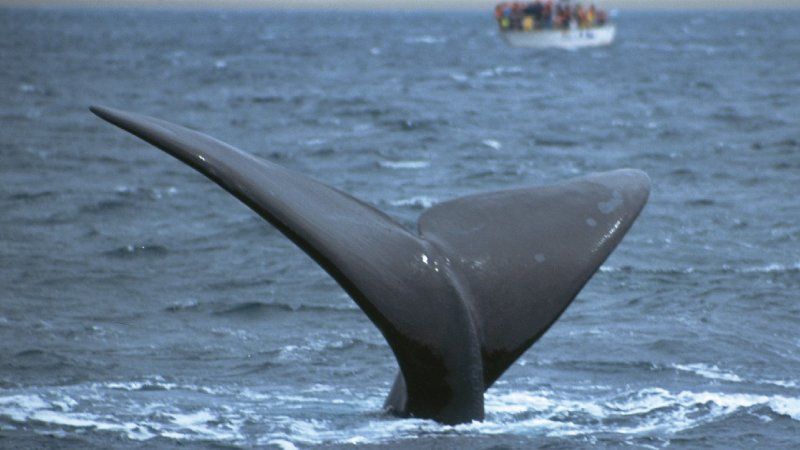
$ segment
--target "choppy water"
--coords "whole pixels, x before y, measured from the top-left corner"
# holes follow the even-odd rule
[[[488,14],[71,11],[0,9],[0,447],[272,446],[280,448],[355,445],[397,448],[486,448],[500,444],[513,448],[640,447],[797,448],[800,444],[800,39],[799,13],[622,13],[617,44],[609,48],[572,52],[535,52],[504,47]],[[654,181],[650,203],[628,236],[562,318],[487,394],[487,421],[454,427],[384,416],[380,409],[397,367],[381,336],[338,286],[285,238],[216,186],[173,159],[91,116],[86,108],[92,102],[137,111],[188,125],[357,195],[411,226],[422,210],[442,200],[469,193],[547,183],[580,174],[626,166],[646,170]]]

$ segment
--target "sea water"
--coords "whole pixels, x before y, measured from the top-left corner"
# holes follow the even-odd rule
[[[556,448],[637,447],[798,448],[800,440],[800,14],[784,12],[621,12],[615,45],[572,52],[513,49],[503,44],[489,11],[482,13],[400,13],[149,10],[0,9],[0,448],[63,447],[91,448],[210,447],[338,448],[358,443],[367,448]],[[380,409],[398,367],[382,336],[348,297],[313,261],[241,203],[189,168],[88,113],[90,103],[155,115],[201,131],[365,199],[412,229],[420,213],[438,202],[472,193],[546,184],[595,171],[632,167],[647,171],[654,184],[649,204],[622,243],[562,317],[486,394],[486,421],[453,426],[388,416]]]

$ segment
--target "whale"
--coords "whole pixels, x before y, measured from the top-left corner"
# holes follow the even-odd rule
[[[629,230],[649,198],[650,180],[643,171],[628,168],[584,175],[550,185],[525,187],[469,195],[439,203],[423,211],[413,231],[373,206],[331,186],[238,149],[199,132],[160,119],[101,106],[89,107],[97,116],[155,146],[209,178],[253,210],[305,252],[339,284],[384,336],[400,367],[383,409],[396,416],[430,419],[449,425],[484,420],[484,392],[555,323]]]

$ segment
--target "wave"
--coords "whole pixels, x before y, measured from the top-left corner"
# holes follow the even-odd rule
[[[729,393],[683,391],[676,393],[660,388],[648,388],[598,400],[562,398],[550,390],[527,391],[488,392],[486,398],[486,420],[453,426],[442,425],[429,420],[380,418],[346,430],[331,429],[326,423],[296,419],[288,421],[284,433],[279,436],[297,444],[313,445],[326,444],[375,444],[427,437],[464,436],[486,436],[508,434],[526,436],[566,437],[611,434],[634,436],[670,436],[710,422],[721,420],[737,412],[745,410],[754,413],[764,407],[775,414],[800,422],[800,399],[792,397]]]
[[[580,146],[582,142],[567,139],[559,137],[547,136],[540,136],[532,135],[535,145],[545,147],[573,147]]]
[[[764,379],[748,380],[732,372],[723,370],[716,365],[710,365],[702,363],[695,363],[691,364],[674,364],[670,366],[677,370],[691,373],[707,379],[737,383],[750,383],[777,386],[787,388],[796,388],[800,387],[797,381],[789,380],[782,380]]]
[[[605,386],[569,394],[545,388],[531,390],[491,389],[486,395],[486,420],[453,426],[444,425],[428,420],[395,418],[372,412],[351,422],[307,419],[300,416],[287,415],[287,411],[324,408],[336,405],[347,408],[379,410],[383,392],[374,391],[367,396],[354,398],[350,390],[321,385],[304,390],[286,389],[256,391],[246,388],[219,389],[166,382],[159,378],[144,381],[112,382],[55,388],[34,393],[0,394],[0,421],[41,431],[53,428],[111,432],[139,441],[160,437],[183,441],[207,440],[238,445],[262,445],[280,441],[285,448],[298,445],[342,444],[376,444],[428,437],[512,435],[534,437],[557,437],[611,435],[670,439],[673,435],[741,413],[762,417],[766,414],[800,422],[800,398],[781,395],[767,395],[736,392],[684,391],[674,392],[658,386],[609,393]],[[184,395],[162,394],[154,404],[152,396],[136,396],[136,392],[145,391],[154,387],[165,391],[182,390],[215,397],[212,406],[181,406]],[[254,430],[252,423],[263,423],[264,427]],[[114,391],[125,391],[124,398]]]
[[[484,146],[491,148],[495,150],[499,150],[502,148],[502,144],[498,141],[491,139],[486,139],[481,142]]]
[[[179,312],[183,311],[194,310],[199,307],[199,302],[194,299],[187,299],[173,302],[163,309],[168,312]]]
[[[40,395],[16,395],[5,397],[0,397],[0,417],[4,416],[17,423],[39,423],[54,426],[114,432],[122,434],[133,440],[145,440],[153,438],[158,435],[150,432],[147,426],[135,423],[118,421],[116,418],[84,412],[77,412],[69,410],[74,406],[75,401],[46,401]]]
[[[274,280],[262,277],[255,278],[251,278],[229,279],[224,281],[208,283],[207,287],[212,290],[217,291],[225,291],[263,287],[264,287],[274,284]]]
[[[284,360],[307,360],[307,353],[322,353],[346,351],[356,349],[385,350],[385,345],[383,342],[377,343],[367,341],[359,338],[344,336],[340,340],[314,339],[307,339],[305,343],[297,345],[287,345],[282,348],[279,353],[279,359]]]
[[[222,392],[221,390],[194,384],[181,384],[168,382],[162,377],[156,376],[147,379],[136,381],[116,381],[93,383],[90,387],[95,390],[107,389],[133,392],[138,391],[146,392],[155,391],[171,391],[178,390],[208,394],[217,394]]]
[[[283,303],[268,303],[255,301],[238,303],[228,307],[215,311],[214,314],[222,316],[233,315],[244,315],[248,316],[276,312],[341,312],[358,311],[358,307],[354,305],[353,306],[321,305],[295,305]]]
[[[49,190],[45,190],[39,191],[18,192],[10,194],[6,197],[10,200],[23,201],[28,201],[41,199],[56,196],[57,192]]]
[[[561,399],[547,391],[539,392],[511,392],[487,397],[487,411],[498,416],[518,416],[521,420],[507,424],[505,432],[521,431],[521,427],[538,424],[549,436],[563,436],[602,433],[633,434],[653,433],[662,434],[674,434],[732,414],[738,410],[765,407],[777,414],[800,420],[800,399],[791,397],[736,393],[682,391],[675,394],[663,388],[648,388],[596,400],[574,399]]]
[[[286,100],[284,97],[277,95],[254,95],[249,98],[251,103],[260,104],[267,104],[284,102]]]
[[[700,198],[696,199],[691,199],[684,202],[687,206],[696,206],[700,207],[705,206],[712,206],[716,204],[716,203],[713,199],[707,198]]]
[[[297,450],[297,447],[291,442],[284,439],[273,439],[266,442],[266,444],[278,447],[281,450]]]
[[[379,161],[379,166],[384,168],[395,169],[419,169],[426,168],[430,166],[430,162],[422,160],[406,160],[402,161]]]
[[[495,67],[478,72],[478,76],[482,78],[489,78],[498,77],[506,75],[515,75],[520,74],[524,72],[521,66],[497,66]]]
[[[127,200],[117,199],[105,199],[107,200],[102,200],[86,205],[81,206],[78,211],[82,214],[98,214],[110,211],[118,210],[129,206],[130,204]]]
[[[769,273],[792,272],[796,272],[800,271],[800,261],[793,264],[787,264],[773,263],[761,266],[752,266],[740,269],[740,273]]]
[[[167,255],[170,251],[167,247],[159,245],[133,244],[128,245],[103,252],[103,255],[111,257],[120,258],[151,257],[159,257]]]
[[[769,142],[756,141],[751,144],[751,149],[758,151],[770,148],[776,148],[785,151],[781,153],[794,153],[792,150],[800,149],[800,141],[791,138],[782,140]]]
[[[438,202],[436,199],[426,196],[416,196],[407,198],[390,201],[389,203],[394,206],[409,206],[415,209],[426,209],[431,207]]]
[[[734,267],[727,264],[718,267],[696,268],[692,266],[680,267],[637,267],[628,265],[620,266],[609,266],[605,265],[600,267],[599,272],[610,273],[618,272],[629,273],[673,274],[691,274],[695,273],[702,274],[725,273],[747,274],[752,273],[794,273],[800,271],[800,261],[793,263],[769,263],[762,265],[738,267]]]
[[[56,371],[74,368],[82,366],[81,362],[72,359],[64,354],[52,351],[33,348],[20,351],[16,353],[10,358],[5,358],[0,366],[4,369],[21,370]]]
[[[115,193],[120,197],[143,198],[154,200],[158,200],[168,196],[174,196],[180,191],[174,186],[169,186],[162,188],[152,188],[132,187],[124,185],[119,185],[115,187]]]
[[[165,197],[176,195],[179,191],[176,187],[172,186],[161,188],[150,188],[132,187],[124,185],[119,185],[114,188],[114,196],[110,198],[103,198],[95,200],[91,203],[82,205],[78,211],[83,214],[101,214],[126,208],[131,206],[138,201],[158,201]]]
[[[454,72],[449,74],[449,78],[455,81],[460,83],[464,83],[469,81],[469,77],[465,74],[458,72]]]
[[[412,36],[405,39],[404,42],[408,44],[434,44],[443,43],[448,40],[444,37],[428,35],[420,35],[418,36]]]
[[[613,273],[617,272],[630,273],[670,274],[691,274],[697,270],[692,266],[685,267],[636,267],[627,265],[623,266],[607,266],[605,265],[600,267],[599,271],[603,273]]]
[[[733,373],[724,371],[720,369],[715,365],[708,365],[700,363],[694,364],[673,364],[672,367],[680,371],[684,371],[692,373],[708,379],[735,382],[741,382],[743,381],[741,377]]]
[[[449,125],[449,123],[446,119],[440,118],[421,118],[419,119],[392,119],[380,120],[378,124],[393,131],[411,132],[420,131],[436,131],[445,126]]]

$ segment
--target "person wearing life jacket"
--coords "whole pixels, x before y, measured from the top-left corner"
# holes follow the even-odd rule
[[[533,19],[537,22],[541,21],[544,8],[544,4],[539,0],[534,1],[536,2],[529,3],[525,9],[525,14],[533,16]]]
[[[510,28],[514,30],[522,30],[523,9],[524,7],[522,3],[518,2],[514,2],[511,6],[510,23]]]
[[[576,21],[577,19],[578,24],[581,29],[586,28],[587,24],[586,23],[586,11],[582,4],[579,3],[575,8],[574,14]]]
[[[551,28],[553,24],[552,16],[553,14],[553,0],[546,0],[543,7],[542,16],[542,28]]]
[[[588,12],[586,13],[586,17],[587,23],[589,27],[593,27],[595,24],[596,16],[596,12],[595,5],[592,3],[589,8]]]
[[[598,26],[604,26],[607,21],[607,15],[606,11],[600,9],[597,13],[597,22]]]
[[[495,5],[494,15],[500,29],[505,29],[503,21],[504,16],[503,12],[505,7],[505,3],[499,3]]]
[[[511,28],[511,24],[512,4],[508,2],[503,2],[497,4],[495,8],[495,17],[499,25],[502,30],[507,30]]]
[[[495,5],[494,13],[495,19],[499,22],[503,15],[503,13],[504,3],[499,3]]]
[[[586,29],[605,25],[609,19],[606,11],[599,9],[592,3],[587,7],[580,3],[570,4],[570,0],[535,0],[528,2],[500,2],[495,5],[494,15],[502,31],[512,30],[531,31],[535,29],[547,29],[551,28],[568,30],[573,22],[581,29]]]
[[[569,29],[570,25],[570,21],[572,20],[571,16],[572,14],[570,6],[567,4],[562,7],[562,14],[561,27],[564,29]]]
[[[523,11],[525,15],[523,22],[523,30],[530,31],[534,28],[540,28],[543,18],[544,4],[539,0],[527,4]]]
[[[564,24],[564,6],[560,3],[555,4],[555,11],[553,19],[553,28],[563,28]]]

